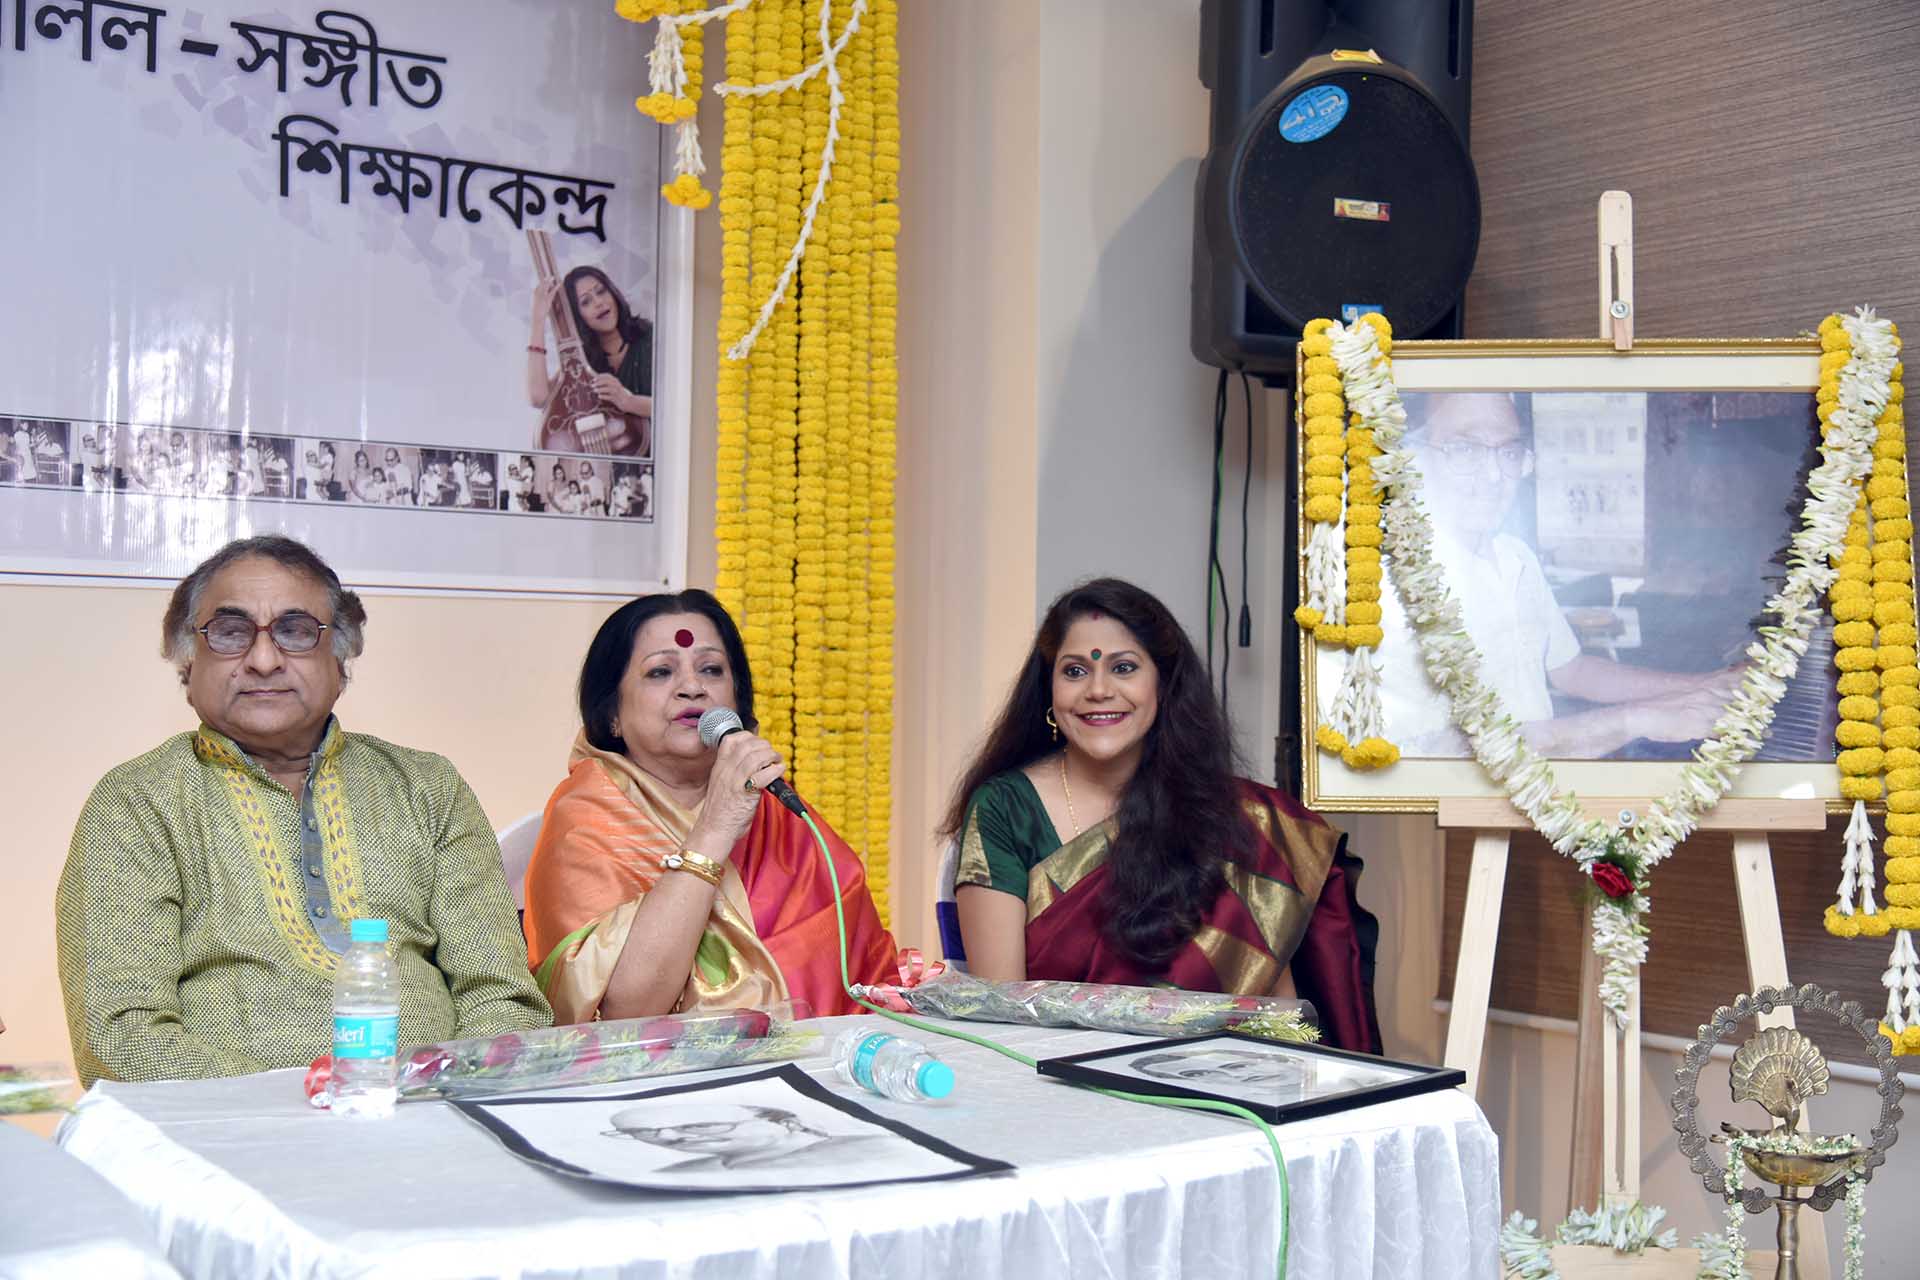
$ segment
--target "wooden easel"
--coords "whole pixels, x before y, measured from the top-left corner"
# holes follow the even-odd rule
[[[1639,1199],[1641,1092],[1640,990],[1637,975],[1629,999],[1629,1021],[1624,1031],[1603,1016],[1598,997],[1599,964],[1590,947],[1591,914],[1580,940],[1583,956],[1570,1205],[1627,1204]],[[1443,830],[1472,830],[1474,842],[1444,1057],[1445,1065],[1465,1071],[1468,1091],[1477,1095],[1511,832],[1530,828],[1530,822],[1505,799],[1442,799],[1437,824]],[[1825,830],[1825,802],[1818,799],[1726,799],[1701,821],[1700,830],[1732,831],[1734,871],[1750,990],[1789,983],[1769,842],[1770,832]],[[1619,351],[1631,350],[1633,337],[1631,197],[1612,190],[1602,195],[1599,208],[1600,329]],[[1802,1216],[1802,1275],[1823,1280],[1829,1272],[1822,1216]],[[1647,799],[1586,801],[1587,814],[1613,825],[1624,809],[1643,815]],[[1760,1019],[1762,1025],[1793,1026],[1791,1010],[1782,1009]],[[1601,1078],[1596,1108],[1592,1072],[1597,1064]]]

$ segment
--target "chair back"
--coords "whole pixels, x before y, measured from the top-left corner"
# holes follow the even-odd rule
[[[540,832],[543,815],[542,811],[534,810],[495,833],[500,850],[503,870],[517,910],[525,911],[524,886],[527,869]]]
[[[957,912],[956,883],[960,851],[958,837],[947,841],[942,851],[936,882],[935,912],[943,956],[950,966],[964,973],[967,969],[964,945]]]

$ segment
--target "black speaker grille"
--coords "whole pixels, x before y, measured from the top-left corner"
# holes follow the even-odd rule
[[[1462,296],[1477,250],[1480,214],[1477,181],[1468,155],[1440,108],[1419,88],[1388,75],[1342,71],[1291,84],[1269,97],[1249,119],[1237,157],[1229,206],[1235,244],[1255,288],[1295,330],[1319,315],[1338,318],[1347,303],[1382,307],[1402,334],[1420,333],[1440,321]],[[1280,131],[1281,116],[1299,94],[1316,85],[1336,86],[1348,95],[1348,112],[1328,134],[1307,142],[1289,142]],[[1367,202],[1340,216],[1336,201]]]

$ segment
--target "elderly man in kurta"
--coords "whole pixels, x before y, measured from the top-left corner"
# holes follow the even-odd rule
[[[56,899],[59,966],[76,1063],[84,1079],[149,1080],[221,1076],[303,1065],[331,1049],[331,984],[354,917],[387,919],[399,992],[400,1047],[546,1026],[551,1016],[530,975],[493,833],[473,793],[447,759],[344,730],[332,712],[363,645],[364,607],[317,554],[294,539],[266,536],[233,542],[199,565],[174,591],[163,622],[163,653],[176,667],[200,726],[107,773],[82,809]]]

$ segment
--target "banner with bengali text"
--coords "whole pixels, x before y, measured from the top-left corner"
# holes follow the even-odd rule
[[[646,90],[650,30],[617,18],[610,0],[358,0],[353,9],[259,9],[237,0],[183,7],[116,0],[0,1],[0,425],[0,573],[171,581],[232,537],[279,531],[312,543],[355,586],[621,595],[682,585],[686,547],[693,215],[659,200],[664,132],[631,105]]]

